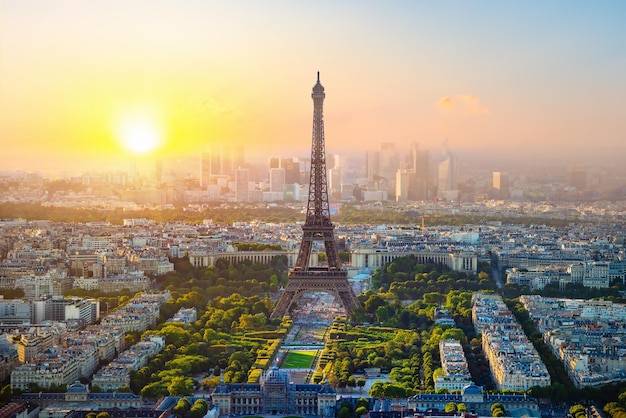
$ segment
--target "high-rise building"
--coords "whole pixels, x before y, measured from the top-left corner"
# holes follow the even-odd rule
[[[510,182],[508,173],[504,172],[493,172],[492,177],[492,185],[493,197],[496,199],[505,199],[509,198]]]
[[[395,186],[395,199],[400,202],[424,200],[428,198],[429,185],[429,155],[427,150],[420,150],[417,143],[411,144],[410,153],[406,158],[404,168],[399,168],[396,173]]]
[[[393,142],[382,142],[380,150],[374,151],[367,151],[366,158],[366,174],[370,184],[374,185],[379,190],[387,192],[390,195],[395,195],[395,190],[396,172],[401,167],[400,158]]]
[[[235,173],[235,200],[238,202],[245,202],[249,201],[249,170],[238,168]]]
[[[271,157],[268,162],[268,169],[279,168],[284,169],[285,173],[285,184],[292,184],[301,183],[301,177],[300,179],[301,169],[301,163],[298,158],[287,158]]]
[[[243,146],[231,146],[227,148],[222,151],[221,161],[220,174],[228,175],[232,178],[235,174],[236,170],[241,167],[245,166],[244,150]]]
[[[409,200],[423,200],[428,198],[428,191],[430,187],[429,170],[429,154],[428,150],[423,150],[419,148],[418,144],[413,143],[411,147],[411,167],[414,172],[414,179],[409,192]]]
[[[341,161],[342,159],[340,155],[338,154],[333,154],[335,155],[331,155],[328,162],[328,168],[341,168]]]
[[[410,193],[412,180],[415,174],[413,170],[409,169],[399,169],[396,174],[396,187],[395,200],[398,202],[406,202],[410,200]]]
[[[446,149],[438,165],[437,176],[438,180],[437,185],[437,197],[447,200],[458,200],[458,187],[457,166],[456,157]]]
[[[279,168],[280,166],[280,158],[276,157],[270,157],[268,163],[268,169],[270,170],[273,168]]]
[[[237,168],[245,166],[244,152],[244,148],[240,146],[234,146],[224,147],[220,145],[218,146],[212,146],[209,151],[202,153],[201,166],[201,184],[203,188],[210,184],[214,184],[212,177],[220,175],[226,175],[233,178]]]
[[[365,161],[366,176],[369,181],[375,181],[379,174],[379,166],[378,151],[368,150],[366,153],[366,163]]]
[[[285,168],[271,168],[269,172],[269,176],[270,190],[272,192],[278,192],[283,193],[285,184],[286,184],[285,179]]]
[[[280,167],[285,170],[285,184],[294,184],[300,182],[300,164],[298,158],[281,158],[280,161]]]
[[[214,184],[214,179],[213,177],[221,174],[221,168],[222,156],[221,149],[212,149],[212,150],[202,153],[201,158],[201,188],[206,189],[210,184]]]
[[[328,183],[329,191],[332,195],[341,194],[342,173],[340,168],[329,168],[328,171]]]
[[[300,200],[300,188],[298,184],[297,183],[295,184],[287,184],[285,185],[284,198],[285,201],[295,201]]]
[[[340,155],[335,154],[335,155],[330,156],[329,160],[328,169],[328,181],[329,191],[334,197],[340,198],[341,194],[341,187],[343,180],[343,173]]]

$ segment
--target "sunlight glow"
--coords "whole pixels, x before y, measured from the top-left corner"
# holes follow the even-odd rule
[[[123,146],[133,153],[142,154],[152,151],[161,145],[162,139],[162,134],[158,128],[156,123],[146,118],[128,120],[122,123],[120,131],[120,138]]]

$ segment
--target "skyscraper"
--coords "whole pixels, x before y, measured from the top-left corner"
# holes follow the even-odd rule
[[[280,158],[276,157],[270,157],[268,163],[268,169],[277,168],[281,167],[280,166]]]
[[[339,155],[334,155],[330,157],[330,163],[328,166],[328,182],[329,190],[330,194],[340,198],[341,192],[341,186],[343,179],[343,173],[341,167],[341,159]]]
[[[235,200],[238,202],[245,202],[249,201],[249,170],[238,168],[235,173]]]
[[[398,169],[396,175],[396,187],[395,200],[399,202],[407,202],[410,198],[410,191],[412,180],[415,176],[414,170],[410,169]]]
[[[429,165],[429,154],[428,150],[424,150],[419,148],[418,144],[414,143],[411,147],[411,163],[414,173],[414,177],[409,194],[409,200],[423,200],[428,198],[428,191],[430,186]]]
[[[393,142],[383,142],[380,146],[380,150],[372,151],[367,151],[366,158],[366,175],[371,184],[375,185],[376,189],[386,191],[391,196],[395,195],[395,190],[396,172],[401,165],[400,162],[401,160]]]
[[[201,188],[206,189],[209,184],[212,184],[212,177],[221,174],[221,151],[215,149],[202,153],[201,158]]]
[[[284,192],[284,187],[286,183],[285,180],[285,168],[271,168],[269,172],[269,176],[270,190],[272,192],[280,192],[280,193]]]
[[[280,161],[280,167],[285,170],[285,184],[292,184],[299,183],[300,168],[300,164],[297,158],[281,158]]]
[[[437,187],[437,197],[447,200],[458,200],[458,189],[457,166],[456,157],[446,148],[439,163],[437,172],[438,176]]]
[[[493,172],[492,177],[492,183],[493,197],[496,199],[508,199],[509,195],[510,184],[509,177],[508,173],[504,172]]]
[[[341,181],[342,174],[340,168],[330,168],[328,171],[328,180],[329,192],[332,194],[337,194],[341,192],[341,185],[342,179]]]

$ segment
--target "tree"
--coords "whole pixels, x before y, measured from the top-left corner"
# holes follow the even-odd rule
[[[201,417],[205,416],[208,411],[208,405],[206,401],[201,398],[196,400],[190,410],[190,414],[191,418],[201,418]]]
[[[369,391],[369,396],[373,398],[382,398],[384,395],[384,383],[381,381],[377,381],[375,382],[374,382]]]
[[[339,410],[337,416],[339,418],[351,418],[351,412],[349,408],[345,407],[342,406]]]
[[[133,345],[137,342],[133,334],[131,333],[126,333],[124,337],[124,341],[125,347],[129,347]]]
[[[193,388],[194,384],[192,379],[184,377],[178,376],[172,379],[167,387],[167,390],[170,396],[189,396],[193,394]]]
[[[203,388],[206,390],[217,387],[220,383],[220,377],[218,376],[214,376],[212,377],[208,377],[203,380],[202,383]]]
[[[587,416],[587,411],[586,409],[583,405],[577,404],[573,405],[569,408],[570,415],[571,414],[574,418],[586,418]]]
[[[363,378],[358,378],[356,382],[356,383],[360,390],[365,386],[366,382],[367,381]]]
[[[505,411],[504,407],[501,403],[497,402],[493,404],[492,404],[491,408],[492,416],[495,417],[500,417],[505,416]]]
[[[175,415],[179,417],[183,417],[186,413],[190,411],[191,407],[191,403],[188,398],[183,397],[179,399],[177,403],[172,410],[172,411]]]
[[[459,341],[463,340],[465,336],[462,330],[458,328],[451,328],[444,331],[441,336],[441,340],[453,339]]]
[[[603,411],[607,413],[610,416],[617,417],[615,416],[619,413],[625,413],[624,409],[619,403],[615,402],[609,402],[604,406]]]
[[[433,375],[433,381],[436,381],[439,376],[442,376],[446,374],[442,368],[438,368],[434,370]]]
[[[428,304],[435,305],[441,305],[445,303],[446,301],[446,295],[438,292],[428,292],[430,293],[425,293],[423,296],[423,301]]]
[[[338,418],[351,418],[352,416],[353,408],[352,410],[353,406],[349,401],[344,401],[341,405],[338,414]]]
[[[96,418],[110,418],[110,414],[107,412],[103,412],[105,411],[98,413],[96,416]]]
[[[243,365],[248,365],[252,362],[247,352],[241,351],[237,351],[231,355],[228,361],[229,365],[234,362],[236,361]]]
[[[384,299],[378,295],[376,294],[372,294],[367,300],[364,305],[366,311],[370,314],[374,314],[379,307],[386,305],[386,303]]]
[[[360,417],[364,415],[368,412],[368,409],[363,406],[360,406],[355,409],[355,417],[359,418]]]
[[[0,391],[0,406],[6,405],[11,399],[12,395],[11,388],[9,384],[4,386],[3,386],[1,390]]]
[[[455,402],[450,402],[445,405],[444,411],[447,413],[453,412],[457,412],[457,406]]]
[[[389,398],[397,399],[402,398],[406,396],[406,389],[402,386],[394,384],[390,384],[388,383],[384,385],[384,397]]]
[[[172,324],[173,325],[167,325],[162,328],[159,333],[165,337],[167,345],[172,344],[177,347],[181,347],[189,342],[191,337],[191,333],[180,326]]]
[[[366,398],[362,397],[358,399],[355,405],[357,408],[362,406],[366,408],[366,410],[369,410],[370,406],[370,404],[368,400]]]

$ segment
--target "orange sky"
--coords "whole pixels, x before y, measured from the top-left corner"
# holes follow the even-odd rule
[[[625,6],[620,2],[602,2],[602,8],[577,1],[507,3],[450,1],[408,5],[403,2],[318,2],[314,4],[244,1],[239,2],[151,0],[106,1],[56,0],[3,0],[0,9],[0,169],[42,170],[124,166],[132,154],[121,140],[120,125],[136,117],[150,120],[163,139],[161,145],[150,154],[154,157],[196,155],[215,144],[244,144],[249,159],[309,154],[312,111],[310,93],[318,69],[326,90],[325,113],[327,150],[344,153],[376,148],[380,142],[416,143],[436,150],[447,137],[450,148],[539,157],[560,156],[581,160],[591,154],[626,155],[626,124],[621,102],[626,92],[626,60],[623,53]]]

